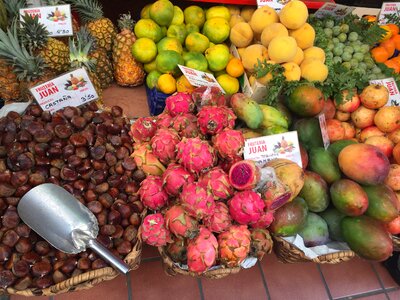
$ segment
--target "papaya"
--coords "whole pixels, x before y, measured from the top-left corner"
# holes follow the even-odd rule
[[[262,104],[259,105],[263,113],[263,120],[261,124],[261,128],[267,128],[275,126],[279,126],[287,129],[289,125],[287,120],[283,114],[277,109],[274,107]]]
[[[356,144],[357,142],[357,141],[349,139],[346,139],[342,140],[336,141],[329,145],[328,150],[329,151],[336,157],[338,157],[340,152],[347,146],[351,144]]]
[[[344,239],[352,250],[361,257],[368,260],[379,261],[383,261],[390,257],[393,251],[393,244],[390,236],[386,229],[382,223],[366,215],[360,215],[362,216],[352,217],[347,216],[342,219],[341,224],[341,230]]]
[[[301,119],[297,120],[294,124],[293,129],[297,131],[298,136],[299,140],[304,146],[308,151],[312,148],[319,147],[323,147],[323,141],[318,119],[316,118],[310,118],[306,119]]]
[[[309,155],[309,169],[319,174],[328,184],[332,184],[335,181],[341,179],[341,174],[339,166],[337,161],[334,155],[330,152],[321,147],[317,147],[319,148],[314,148],[310,150]]]
[[[248,127],[252,129],[258,129],[262,123],[264,116],[259,104],[255,101],[242,93],[237,93],[231,96],[230,103],[232,108],[237,117],[241,120],[245,122]]]
[[[304,225],[306,221],[308,213],[308,209],[305,200],[297,196],[294,200],[284,205],[276,210],[274,214],[274,220],[269,228],[272,233],[278,236],[291,236],[297,234],[301,229]]]
[[[347,179],[341,179],[336,181],[331,185],[330,190],[331,199],[334,206],[342,213],[348,216],[356,216],[361,215],[365,213],[369,205],[368,196],[359,184],[354,181]]]
[[[304,185],[299,194],[299,197],[303,198],[306,202],[310,212],[321,212],[325,210],[328,206],[330,202],[327,183],[325,181],[320,175],[314,172],[310,171],[305,171]]]
[[[341,220],[346,216],[337,210],[338,209],[332,208],[330,208],[318,214],[326,221],[328,227],[329,235],[330,239],[336,241],[344,241],[343,238],[341,231]]]
[[[285,98],[285,103],[290,111],[301,117],[311,117],[315,116],[321,112],[324,107],[325,99],[321,90],[309,84],[305,84],[299,86],[295,88],[291,94]]]
[[[397,201],[397,197],[393,190],[386,185],[382,185],[370,186],[364,186],[363,189],[366,193],[368,197],[369,204],[365,214],[371,217],[384,222],[390,222],[398,216]]]
[[[315,213],[309,212],[307,216],[306,221],[302,229],[298,233],[303,239],[306,247],[312,247],[326,244],[329,239],[329,233],[328,226],[326,222],[322,217]]]

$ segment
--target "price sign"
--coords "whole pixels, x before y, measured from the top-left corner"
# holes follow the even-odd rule
[[[248,139],[245,141],[244,154],[244,159],[249,159],[255,161],[258,166],[263,166],[267,162],[273,159],[279,158],[283,158],[288,159],[296,163],[301,167],[302,167],[300,148],[298,138],[297,131],[293,131],[285,133]]]
[[[388,15],[393,15],[399,17],[400,17],[400,2],[384,2],[382,5],[381,10],[379,16],[379,24],[383,25],[388,23],[386,17]]]
[[[386,105],[387,106],[400,106],[400,94],[399,89],[394,78],[385,78],[387,79],[372,80],[368,83],[373,84],[377,84],[385,86],[388,89],[389,93],[389,99]]]
[[[257,0],[257,6],[259,7],[266,6],[266,5],[276,10],[276,11],[280,11],[285,5],[291,1],[292,0]]]
[[[37,7],[33,7],[20,9],[20,17],[21,21],[23,15],[27,14],[33,17],[38,15],[39,23],[44,25],[49,32],[49,36],[73,36],[72,22],[71,9],[69,4],[65,5],[49,6]]]
[[[224,94],[225,92],[223,89],[212,74],[200,71],[180,65],[178,65],[184,76],[187,78],[191,85],[198,87],[201,86],[213,86],[219,88]]]
[[[328,16],[334,17],[336,19],[342,19],[346,16],[352,13],[352,11],[356,8],[354,7],[350,7],[343,5],[332,3],[325,3],[324,5],[315,12],[314,16],[318,18],[324,18]]]
[[[98,95],[85,69],[81,68],[65,74],[64,74],[49,81],[34,87],[29,90],[33,95],[38,103],[43,108],[41,109],[49,111],[52,113],[67,106],[74,106],[76,107],[87,103],[94,100],[98,99]]]
[[[323,142],[325,150],[327,150],[330,144],[330,141],[327,129],[325,114],[323,113],[322,113],[318,115],[318,118],[321,131]]]

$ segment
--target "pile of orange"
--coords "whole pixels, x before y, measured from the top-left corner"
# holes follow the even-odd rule
[[[400,52],[400,40],[399,27],[395,24],[387,24],[385,25],[381,25],[382,28],[386,30],[386,34],[383,36],[379,45],[371,50],[371,55],[375,61],[379,63],[383,63],[390,68],[394,69],[394,73],[400,73],[400,56],[393,57],[396,50]]]

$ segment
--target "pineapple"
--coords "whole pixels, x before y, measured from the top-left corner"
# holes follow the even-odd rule
[[[27,5],[26,0],[3,0],[7,12],[8,20],[9,25],[14,21],[19,19],[19,11],[21,8],[25,8]]]
[[[12,67],[11,72],[15,74],[18,81],[20,82],[19,87],[21,95],[20,99],[23,101],[29,101],[33,100],[33,97],[29,91],[29,88],[44,82],[52,78],[54,74],[45,71],[46,66],[42,57],[38,56],[32,56],[23,45],[19,42],[16,23],[14,23],[11,29],[8,29],[7,33],[0,29],[0,59],[7,65]],[[9,87],[6,82],[1,82],[0,89],[0,94],[4,94],[11,98]],[[17,93],[14,86],[12,93]],[[11,76],[9,72],[7,76]]]
[[[84,45],[80,39],[75,40],[71,38],[69,41],[70,57],[70,69],[73,70],[83,67],[85,68],[92,83],[99,97],[96,102],[102,109],[103,105],[102,96],[102,91],[101,84],[95,72],[96,64],[96,60],[89,57],[90,48],[92,47],[92,40],[85,44]]]
[[[5,30],[6,30],[8,23],[7,15],[7,11],[5,6],[3,0],[0,0],[0,29]]]
[[[102,89],[108,88],[114,79],[113,75],[113,71],[112,64],[104,48],[97,47],[97,43],[96,40],[87,29],[84,25],[77,33],[77,37],[81,42],[84,46],[90,42],[93,44],[89,52],[89,58],[92,58],[96,60],[96,68],[95,72],[97,76],[100,81]]]
[[[54,38],[48,37],[48,32],[43,24],[40,24],[37,16],[33,17],[26,14],[21,22],[20,37],[23,43],[32,54],[41,56],[48,67],[49,68],[59,74],[66,71],[69,65],[69,49],[64,43]]]
[[[136,37],[133,32],[134,22],[132,19],[130,14],[123,14],[118,21],[118,25],[121,31],[116,37],[114,42],[112,55],[113,59],[114,75],[117,83],[122,86],[137,86],[143,84],[145,76],[142,64],[136,61],[132,55],[131,50],[132,45],[136,41]]]
[[[110,19],[104,17],[102,7],[97,0],[69,0],[73,7],[78,13],[82,22],[85,23],[89,31],[95,38],[99,47],[104,48],[107,52],[111,52],[113,41],[116,35],[116,31],[115,27]]]

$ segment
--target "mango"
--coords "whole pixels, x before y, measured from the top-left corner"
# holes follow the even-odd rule
[[[321,175],[324,180],[329,184],[333,183],[335,181],[340,179],[341,177],[339,166],[335,157],[332,153],[328,151],[323,148],[312,148],[309,153],[309,169]]]
[[[324,107],[325,99],[323,95],[321,90],[311,85],[307,84],[303,84],[295,88],[291,94],[285,98],[285,102],[290,111],[302,117],[311,117],[315,116],[321,112]]]
[[[306,247],[312,247],[326,244],[329,239],[329,233],[328,226],[325,220],[316,213],[309,212],[304,226],[298,233],[303,239]]]
[[[260,136],[265,136],[277,134],[288,132],[288,129],[284,127],[282,127],[278,125],[273,125],[269,127],[262,127],[256,130],[262,135]]]
[[[267,128],[273,126],[279,126],[287,129],[289,124],[288,123],[287,119],[285,117],[279,110],[274,107],[262,104],[259,105],[263,113],[263,120],[261,126],[261,128]]]
[[[330,188],[330,193],[332,202],[336,209],[342,213],[348,216],[357,216],[361,215],[365,213],[367,209],[369,204],[368,197],[366,193],[359,184],[351,180],[347,179],[340,179],[332,184]]]
[[[303,198],[306,202],[310,212],[321,212],[325,210],[328,206],[330,202],[327,183],[324,180],[320,175],[314,172],[309,171],[305,171],[305,175],[304,184],[299,194],[299,197]]]
[[[341,231],[341,220],[346,216],[337,210],[337,209],[333,208],[329,208],[319,214],[326,222],[328,226],[329,236],[331,240],[338,241],[343,241],[343,237]]]
[[[365,214],[373,218],[383,222],[390,222],[398,216],[397,197],[393,190],[386,185],[382,185],[370,186],[364,186],[363,189],[366,193],[368,197],[369,204]]]
[[[389,160],[384,153],[375,146],[364,144],[352,144],[344,148],[339,154],[338,159],[339,167],[346,176],[355,181],[363,185],[375,185],[383,183],[389,172],[390,166]]]
[[[356,144],[357,142],[357,141],[349,139],[345,140],[340,140],[333,143],[329,145],[328,150],[329,151],[336,157],[338,157],[340,152],[347,146],[352,144]]]
[[[263,113],[258,103],[252,99],[248,97],[242,93],[237,93],[231,96],[230,103],[232,108],[237,117],[241,120],[244,121],[249,128],[254,129],[258,128],[261,124],[263,120]]]
[[[319,122],[317,118],[309,118],[307,119],[301,119],[297,120],[294,124],[293,129],[297,131],[298,136],[299,140],[304,146],[308,150],[317,147],[323,147],[323,143],[320,126],[319,127]]]
[[[342,235],[349,246],[356,254],[365,259],[377,261],[384,261],[392,255],[393,249],[393,244],[389,234],[382,223],[370,217],[363,215],[355,217],[344,217],[341,224]]]
[[[298,233],[305,224],[307,218],[308,212],[307,204],[303,198],[297,197],[292,201],[284,205],[276,210],[274,216],[274,220],[269,228],[272,233],[278,236],[292,236]]]

